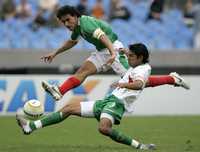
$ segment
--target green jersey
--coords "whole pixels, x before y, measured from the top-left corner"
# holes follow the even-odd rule
[[[106,48],[104,44],[99,40],[99,35],[103,34],[107,35],[107,36],[110,40],[112,42],[116,41],[118,39],[117,35],[113,32],[110,25],[105,22],[101,20],[99,20],[93,17],[87,16],[82,15],[79,19],[79,23],[77,27],[76,27],[72,33],[71,38],[73,40],[77,40],[80,36],[84,38],[84,39],[90,43],[91,43],[95,46],[98,51],[102,51],[101,50]]]

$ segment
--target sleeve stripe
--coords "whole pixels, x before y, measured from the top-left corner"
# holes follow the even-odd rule
[[[99,28],[98,28],[94,31],[93,36],[94,37],[98,39],[103,35],[106,34]]]

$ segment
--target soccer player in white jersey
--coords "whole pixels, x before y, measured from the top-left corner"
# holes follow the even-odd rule
[[[125,135],[117,130],[111,127],[115,124],[120,124],[120,121],[123,116],[124,112],[132,112],[134,106],[133,104],[140,94],[144,88],[149,76],[151,72],[151,66],[148,64],[149,60],[149,53],[145,45],[139,43],[137,44],[129,45],[128,60],[130,67],[123,77],[115,84],[116,88],[111,95],[101,100],[84,102],[76,101],[71,102],[66,105],[58,111],[44,117],[39,120],[34,121],[30,121],[25,119],[21,116],[16,116],[19,125],[22,129],[25,134],[29,134],[38,129],[61,122],[71,115],[76,115],[82,117],[94,117],[99,121],[99,125],[98,129],[100,133],[111,138],[113,140],[119,143],[131,146],[138,149],[151,150],[155,149],[155,144],[144,144],[130,137]]]
[[[42,82],[42,85],[45,90],[52,95],[55,100],[60,100],[65,93],[70,90],[80,85],[87,77],[91,75],[102,71],[106,71],[111,67],[116,73],[122,77],[125,73],[129,67],[128,63],[124,54],[118,52],[120,48],[124,48],[123,44],[119,41],[116,33],[114,33],[110,25],[103,21],[90,16],[81,15],[74,7],[66,5],[60,8],[57,13],[57,17],[64,25],[68,29],[72,32],[71,39],[67,40],[60,48],[53,52],[48,54],[41,57],[45,62],[51,63],[57,55],[68,50],[77,44],[80,38],[82,38],[96,47],[96,52],[93,52],[89,58],[84,62],[75,74],[71,76],[59,86],[52,85],[45,81]],[[171,73],[170,75],[156,76],[150,76],[146,84],[146,87],[153,87],[161,85],[168,84],[178,86],[180,86],[184,88],[189,89],[189,87],[182,77],[181,77],[176,73]]]

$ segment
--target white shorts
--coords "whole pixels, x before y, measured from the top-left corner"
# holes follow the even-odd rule
[[[126,73],[127,70],[120,61],[119,59],[119,55],[118,51],[120,48],[124,48],[123,44],[119,41],[115,41],[113,44],[113,46],[117,53],[116,59],[115,60],[111,66],[111,67],[105,65],[108,60],[110,56],[109,50],[107,49],[105,49],[99,52],[97,51],[91,54],[91,55],[87,60],[93,63],[95,66],[97,70],[97,72],[99,72],[104,71],[104,72],[111,68],[119,75],[122,76]]]
[[[80,102],[81,110],[81,116],[84,117],[94,117],[93,106],[94,108],[95,101],[82,101],[84,102]]]
[[[95,101],[84,101],[86,102],[82,101],[84,102],[80,102],[81,108],[81,117],[93,118],[95,117],[93,109],[94,107]],[[100,118],[101,120],[101,118],[105,118],[109,119],[112,123],[113,125],[114,123],[114,119],[112,115],[105,113],[101,113]]]

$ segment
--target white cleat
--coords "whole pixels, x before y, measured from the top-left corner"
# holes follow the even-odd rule
[[[156,148],[155,144],[139,144],[139,147],[138,145],[137,149],[144,150],[156,150]]]
[[[44,81],[42,81],[42,85],[43,89],[51,95],[54,99],[55,100],[57,101],[61,99],[62,98],[62,94],[60,92],[58,87],[54,85],[50,85],[48,82]]]
[[[190,89],[190,85],[177,73],[176,72],[172,72],[171,74],[170,72],[170,76],[172,76],[174,78],[175,82],[175,86],[179,86],[184,88],[188,90]]]
[[[25,119],[21,116],[20,115],[16,115],[16,119],[18,124],[21,128],[24,134],[27,135],[31,134],[33,131],[30,127],[29,125],[30,121]]]

